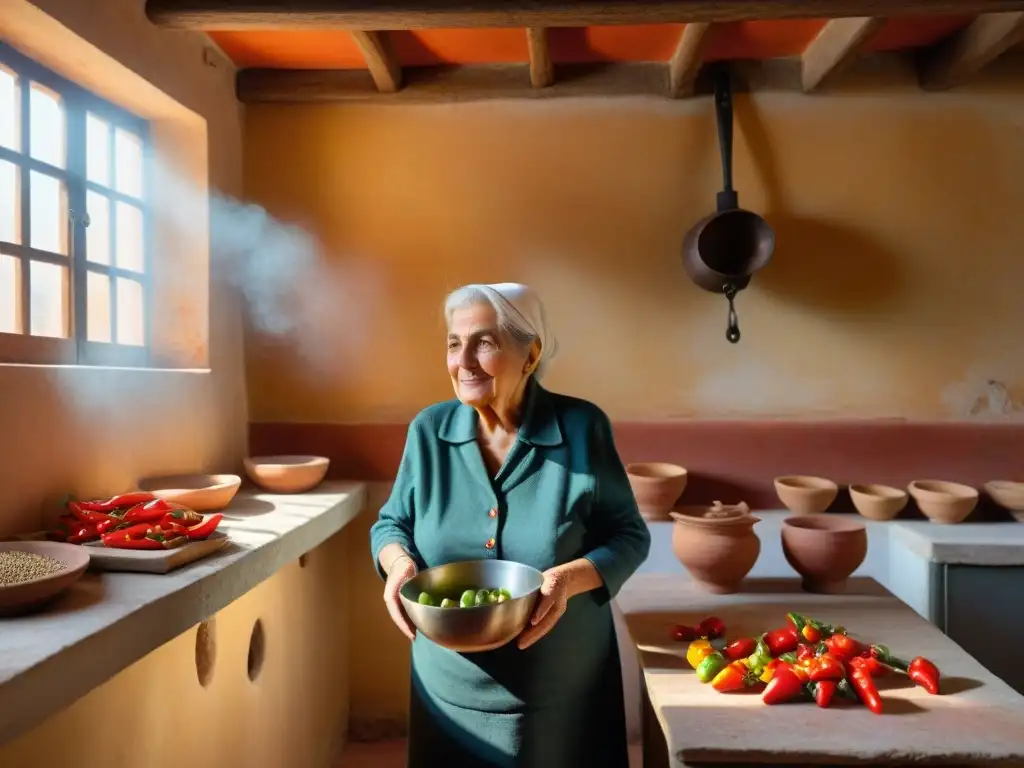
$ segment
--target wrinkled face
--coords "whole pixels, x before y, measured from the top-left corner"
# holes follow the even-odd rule
[[[455,393],[463,403],[476,407],[484,407],[497,403],[509,403],[521,392],[527,378],[527,368],[532,369],[533,350],[521,348],[499,330],[497,317],[493,307],[486,303],[473,305],[453,311],[447,342],[447,365]]]

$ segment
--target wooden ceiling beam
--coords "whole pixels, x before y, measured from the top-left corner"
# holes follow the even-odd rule
[[[801,70],[802,88],[804,92],[811,92],[819,88],[823,81],[834,76],[849,65],[863,51],[864,47],[884,25],[884,19],[876,17],[853,17],[855,18],[833,19],[826,24],[801,55]]]
[[[147,15],[155,23],[165,27],[207,30],[338,28],[380,30],[469,27],[546,27],[739,21],[808,18],[838,18],[870,16],[942,16],[1024,11],[1024,0],[662,0],[442,0],[396,0],[383,4],[373,0],[146,0]]]
[[[378,91],[382,93],[394,93],[400,89],[402,81],[402,69],[384,34],[377,31],[366,31],[352,30],[350,34],[363,56]]]
[[[921,56],[920,71],[920,87],[930,90],[945,90],[961,84],[987,66],[1009,49],[1024,39],[1024,11],[980,16],[969,25]]]
[[[709,41],[712,24],[705,22],[696,22],[685,25],[676,48],[668,64],[669,78],[669,95],[674,98],[689,96],[693,95],[695,83],[703,61],[703,55]]]
[[[535,88],[546,88],[554,83],[554,68],[548,44],[547,29],[542,27],[530,27],[526,29],[529,58],[529,64],[531,85]]]

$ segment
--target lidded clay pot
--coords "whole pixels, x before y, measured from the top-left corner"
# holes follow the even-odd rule
[[[672,543],[673,552],[695,581],[707,591],[718,594],[735,593],[756,562],[761,549],[761,543],[752,526],[761,519],[750,514],[748,506],[744,503],[737,505],[723,505],[718,501],[711,506],[681,507],[671,512],[674,521]]]
[[[830,594],[844,591],[847,579],[860,565],[866,556],[868,545],[865,524],[839,516],[808,515],[785,518],[782,524],[781,535],[784,556],[792,568],[803,577],[802,587],[805,591]]]
[[[686,469],[674,464],[662,462],[637,462],[626,465],[627,475],[641,514],[646,520],[653,521],[667,520],[669,513],[681,496],[687,484],[688,474]]]

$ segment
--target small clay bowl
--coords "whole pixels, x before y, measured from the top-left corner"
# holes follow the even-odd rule
[[[241,484],[241,476],[230,474],[189,474],[182,475],[148,478],[138,481],[138,488],[166,501],[178,504],[198,512],[210,512],[224,509],[230,504]]]
[[[810,515],[785,518],[782,524],[781,535],[783,552],[788,563],[802,578],[802,588],[808,592],[830,594],[844,592],[848,578],[862,563],[867,553],[868,543],[865,524],[845,516],[835,515]]]
[[[652,521],[662,521],[669,519],[669,513],[681,496],[687,484],[688,474],[686,468],[670,463],[652,462],[650,463],[631,463],[626,466],[627,475],[641,514],[646,519]]]
[[[244,464],[247,475],[260,488],[270,493],[279,494],[296,494],[308,492],[321,483],[327,472],[329,465],[329,459],[325,457],[302,455],[282,455],[278,456],[253,457],[244,459]]]
[[[932,522],[938,524],[956,524],[966,519],[975,508],[979,500],[979,493],[975,488],[959,483],[936,480],[914,480],[908,486],[908,491],[923,514]]]
[[[849,486],[849,492],[853,505],[862,516],[873,521],[889,521],[896,517],[905,507],[909,500],[907,492],[901,489],[879,484],[857,484]]]
[[[774,483],[777,495],[781,502],[792,512],[799,515],[823,513],[832,503],[838,494],[838,487],[836,483],[826,478],[810,476],[794,475],[775,478]]]
[[[1018,522],[1024,522],[1024,482],[1002,481],[988,481],[984,486],[986,492],[998,506],[1008,510]]]

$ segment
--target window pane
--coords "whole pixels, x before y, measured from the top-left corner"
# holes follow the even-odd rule
[[[30,243],[31,247],[67,256],[67,204],[66,193],[63,182],[51,176],[33,171],[30,174]]]
[[[111,281],[109,276],[90,271],[87,274],[87,340],[97,342],[112,342],[111,315]]]
[[[29,137],[31,156],[36,159],[61,168],[65,168],[66,146],[65,116],[61,96],[33,81],[30,93]]]
[[[20,259],[9,255],[0,254],[0,333],[21,333],[21,302]]]
[[[139,282],[125,278],[117,277],[117,340],[119,344],[141,346],[145,345],[144,312],[143,286]]]
[[[32,260],[30,268],[30,335],[60,338],[67,338],[69,323],[67,279],[67,269],[62,266]]]
[[[117,190],[125,194],[139,198],[142,198],[143,176],[143,162],[142,143],[140,138],[119,128],[115,132],[115,181]]]
[[[0,159],[0,241],[18,244],[21,242],[20,233],[21,228],[20,189],[20,169],[12,163]]]
[[[144,272],[143,247],[143,227],[142,212],[139,208],[119,201],[116,205],[116,262],[118,267],[138,272]]]
[[[13,72],[0,65],[0,146],[18,151],[20,147],[19,133],[20,129],[20,96],[17,78]]]
[[[89,262],[106,265],[110,265],[111,261],[110,234],[111,230],[110,213],[110,200],[106,197],[90,190],[86,196],[86,206],[90,221],[89,225],[86,229],[86,257]]]
[[[111,154],[110,149],[110,127],[106,122],[90,113],[87,117],[87,133],[86,142],[87,164],[87,180],[106,186],[110,185]]]

